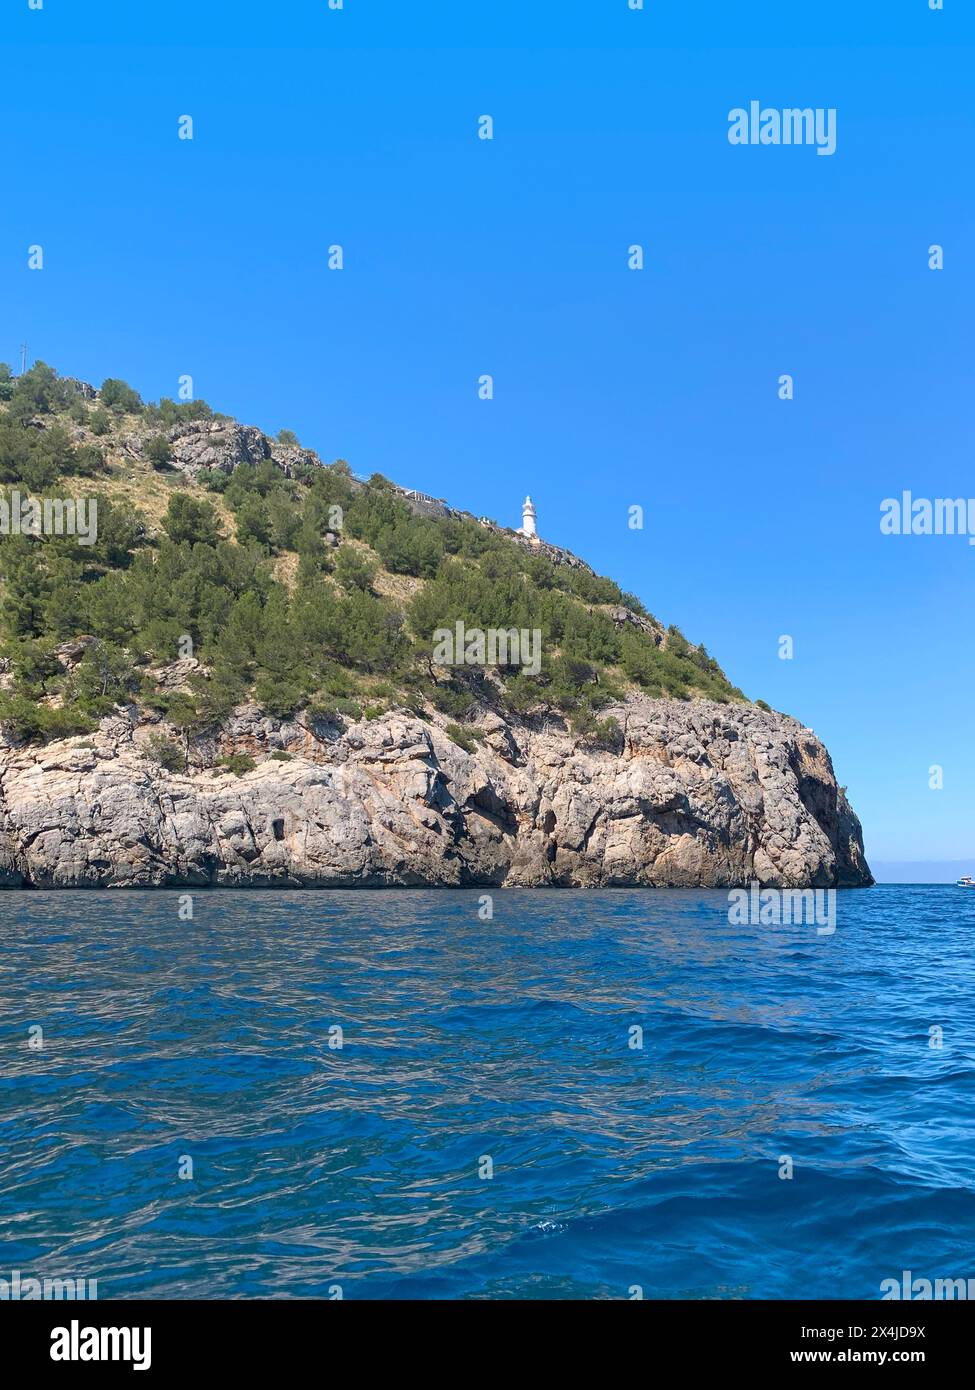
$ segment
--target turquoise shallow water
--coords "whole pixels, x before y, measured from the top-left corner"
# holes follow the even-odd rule
[[[345,1297],[618,1297],[638,1284],[646,1297],[878,1297],[885,1277],[975,1277],[975,998],[972,990],[975,895],[951,887],[886,887],[838,894],[837,928],[730,926],[725,892],[494,892],[494,920],[478,919],[478,892],[196,893],[193,921],[180,921],[177,893],[0,894],[0,1273],[97,1276],[100,1297],[328,1296],[337,1284]],[[44,1050],[28,1048],[30,1026],[44,1028]],[[193,1158],[193,1179],[178,1177],[181,1155]],[[643,1029],[643,1050],[628,1046],[633,1026]],[[328,1047],[332,1026],[343,1029],[343,1048]],[[943,1047],[929,1047],[932,1027],[943,1028]],[[793,1162],[792,1179],[778,1177],[784,1155]]]

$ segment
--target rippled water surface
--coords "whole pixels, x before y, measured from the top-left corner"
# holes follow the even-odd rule
[[[634,1284],[648,1297],[878,1297],[884,1277],[975,1277],[975,894],[948,887],[883,887],[839,894],[836,934],[820,937],[813,927],[730,927],[725,892],[494,892],[494,920],[479,920],[477,892],[196,893],[193,921],[180,921],[177,893],[0,894],[0,1273],[97,1276],[100,1297],[330,1296],[361,1297],[626,1297]],[[43,1051],[27,1046],[31,1025],[43,1028]],[[192,1158],[193,1179],[179,1178],[182,1157]],[[778,1176],[784,1155],[795,1165],[791,1180]]]

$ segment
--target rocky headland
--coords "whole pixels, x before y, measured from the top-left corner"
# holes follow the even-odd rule
[[[821,741],[798,721],[745,698],[711,657],[565,548],[376,476],[360,479],[340,460],[329,466],[286,429],[275,437],[214,412],[203,402],[147,404],[119,378],[95,388],[38,364],[17,379],[0,363],[0,483],[24,491],[99,497],[98,544],[76,545],[71,536],[4,536],[0,549],[0,885],[15,888],[214,886],[523,886],[850,887],[870,885],[860,828]],[[461,618],[502,628],[538,628],[545,640],[542,669],[443,667],[430,633]]]

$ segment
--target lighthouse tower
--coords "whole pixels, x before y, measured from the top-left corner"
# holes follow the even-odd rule
[[[526,496],[523,506],[523,523],[519,533],[531,538],[537,538],[536,521],[536,510],[533,502],[530,496]]]

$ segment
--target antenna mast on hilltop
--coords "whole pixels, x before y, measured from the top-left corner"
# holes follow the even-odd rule
[[[25,374],[26,368],[28,345],[25,343],[21,345],[21,375]]]

